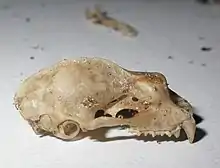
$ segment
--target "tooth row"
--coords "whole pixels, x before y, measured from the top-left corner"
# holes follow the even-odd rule
[[[143,133],[145,136],[150,135],[153,137],[155,137],[157,135],[163,136],[166,135],[169,137],[171,137],[173,134],[177,139],[180,135],[180,130],[182,129],[178,126],[177,128],[171,131],[143,131],[133,130],[129,130],[129,132],[137,135],[138,136],[142,135]]]

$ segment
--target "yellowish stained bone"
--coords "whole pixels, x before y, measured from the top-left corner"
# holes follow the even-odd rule
[[[107,16],[107,12],[103,11],[101,11],[100,7],[96,5],[95,8],[96,9],[92,12],[87,8],[85,12],[86,18],[87,19],[92,21],[92,23],[102,25],[106,27],[116,31],[121,32],[124,36],[135,37],[138,35],[138,31],[133,27],[132,26],[117,20],[111,17]]]
[[[14,97],[15,105],[23,117],[32,127],[36,134],[53,136],[65,140],[75,140],[81,131],[84,132],[104,127],[123,126],[129,126],[129,131],[138,135],[146,135],[150,134],[154,137],[157,135],[163,135],[179,137],[181,128],[185,131],[190,143],[193,143],[196,126],[193,116],[192,107],[187,100],[181,97],[169,88],[165,76],[157,72],[136,72],[127,70],[121,67],[112,61],[96,57],[92,58],[83,57],[76,60],[64,60],[59,62],[32,75],[23,81],[20,86]]]

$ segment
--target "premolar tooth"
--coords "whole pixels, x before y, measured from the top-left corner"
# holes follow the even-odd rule
[[[167,131],[164,133],[169,137],[173,136],[172,135],[171,132]]]
[[[174,134],[175,137],[178,138],[179,138],[180,134],[180,130],[177,130]]]

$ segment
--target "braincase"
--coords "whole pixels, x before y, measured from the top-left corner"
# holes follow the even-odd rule
[[[87,96],[91,96],[97,99],[97,101],[108,101],[117,94],[121,94],[124,90],[128,88],[130,74],[114,63],[104,59],[90,58],[82,58],[76,61],[65,61],[61,62],[61,65],[66,65],[61,67],[55,76],[53,80],[54,84],[53,84],[55,88],[62,88],[61,94],[67,93],[76,95],[79,99]]]
[[[52,92],[54,96],[50,99],[59,99],[70,100],[75,103],[82,101],[86,97],[91,96],[101,103],[107,103],[115,97],[120,96],[121,93],[128,89],[129,85],[129,80],[130,74],[122,69],[121,67],[114,63],[110,61],[104,59],[96,58],[83,58],[83,57],[77,60],[64,60],[54,65],[49,68],[46,68],[36,73],[24,80],[17,93],[16,94],[17,100],[21,101],[25,98],[30,97],[37,99],[42,99],[48,97]]]

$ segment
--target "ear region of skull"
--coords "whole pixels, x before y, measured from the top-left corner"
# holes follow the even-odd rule
[[[139,135],[146,135],[150,134],[154,137],[157,135],[163,136],[163,135],[179,137],[181,128],[184,130],[190,143],[193,143],[194,139],[196,126],[194,118],[191,104],[186,100],[177,94],[168,87],[167,80],[163,74],[156,72],[138,72],[126,70],[110,60],[95,57],[91,58],[83,57],[75,60],[64,60],[57,63],[50,67],[41,70],[25,79],[20,85],[14,97],[14,104],[22,116],[30,125],[36,134],[52,136],[64,140],[73,140],[77,138],[81,132],[85,132],[103,127],[124,126],[128,126],[130,132]]]

